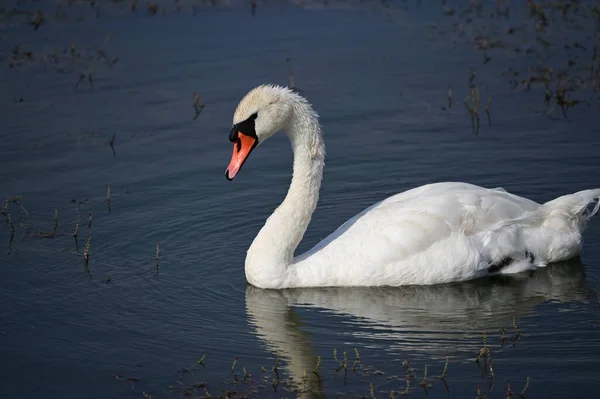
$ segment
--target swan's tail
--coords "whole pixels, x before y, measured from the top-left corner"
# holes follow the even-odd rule
[[[552,212],[553,211],[565,212],[570,216],[578,221],[581,227],[584,227],[588,220],[592,218],[600,210],[600,188],[580,191],[575,193],[562,196],[547,202],[543,205]],[[596,202],[595,206],[591,210],[589,205]]]
[[[600,209],[600,189],[591,189],[559,197],[543,204],[537,209],[527,212],[516,218],[501,222],[492,228],[486,230],[481,237],[484,248],[491,248],[489,256],[494,262],[488,268],[488,272],[498,267],[502,268],[503,272],[510,272],[534,265],[541,267],[553,262],[569,259],[577,255],[581,248],[582,240],[582,233],[586,227],[587,223]],[[520,262],[509,268],[504,268],[506,259],[518,259],[509,253],[520,246],[524,255]],[[595,202],[595,207],[591,206]]]

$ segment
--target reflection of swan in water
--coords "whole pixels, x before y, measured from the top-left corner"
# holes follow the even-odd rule
[[[300,328],[301,322],[293,307],[304,306],[323,309],[328,312],[351,316],[352,324],[327,325],[327,330],[352,334],[357,338],[369,339],[371,345],[375,342],[386,349],[395,346],[400,350],[417,351],[429,356],[444,358],[453,349],[457,352],[469,351],[473,353],[481,347],[481,335],[484,328],[489,331],[512,326],[512,318],[532,313],[535,307],[549,300],[565,302],[587,301],[589,290],[585,282],[585,269],[578,258],[570,261],[551,265],[544,269],[518,275],[450,285],[377,288],[345,288],[274,290],[264,290],[247,285],[246,294],[246,308],[249,322],[271,351],[278,353],[286,360],[291,378],[297,382],[301,381],[306,369],[309,376],[316,363],[316,354],[312,353],[307,333]],[[312,377],[310,388],[314,391],[320,381]]]
[[[247,285],[246,294],[246,311],[249,318],[249,323],[253,325],[259,337],[264,340],[270,351],[284,359],[289,376],[293,384],[298,387],[301,392],[298,397],[316,398],[325,396],[319,394],[323,389],[321,379],[312,373],[317,364],[317,356],[312,349],[308,334],[300,328],[302,322],[289,302],[285,291],[265,290]]]

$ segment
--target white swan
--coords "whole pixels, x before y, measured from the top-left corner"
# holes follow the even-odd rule
[[[563,196],[542,204],[509,193],[500,188],[488,189],[466,183],[449,182],[429,184],[386,198],[356,215],[304,254],[294,257],[294,252],[305,233],[317,204],[324,166],[325,148],[318,116],[306,99],[287,88],[274,85],[261,85],[248,92],[237,106],[229,139],[234,143],[231,161],[225,173],[229,181],[235,177],[253,149],[278,131],[284,130],[289,137],[294,154],[293,177],[286,198],[267,220],[247,252],[245,270],[247,281],[256,287],[278,289],[295,287],[424,285],[469,280],[496,273],[513,273],[576,257],[582,244],[582,234],[587,222],[598,210],[600,202],[590,211],[588,205],[600,197],[600,188]]]

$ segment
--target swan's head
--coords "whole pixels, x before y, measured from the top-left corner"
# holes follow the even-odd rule
[[[289,121],[293,106],[290,98],[295,94],[289,89],[284,87],[272,85],[262,85],[253,89],[245,95],[236,108],[233,119],[233,125],[228,138],[233,144],[233,154],[225,175],[228,180],[233,180],[254,148],[255,148],[278,131],[284,129]]]

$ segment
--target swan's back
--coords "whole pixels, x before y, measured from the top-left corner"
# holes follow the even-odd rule
[[[466,232],[475,229],[474,222],[481,228],[486,225],[517,217],[528,211],[536,210],[541,205],[533,201],[511,194],[501,188],[487,189],[467,183],[444,182],[420,186],[392,196],[374,204],[350,219],[318,244],[310,251],[302,255],[303,257],[322,249],[334,240],[338,240],[346,234],[362,234],[374,228],[389,224],[395,225],[399,220],[414,219],[422,219],[419,227],[427,229],[430,223],[425,222],[429,217],[435,226],[435,220],[447,226],[441,226],[453,229],[465,228]]]

